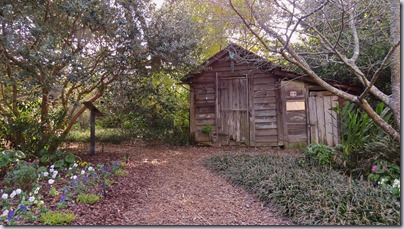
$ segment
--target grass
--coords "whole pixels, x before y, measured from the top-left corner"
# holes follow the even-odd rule
[[[277,205],[283,214],[290,217],[294,222],[300,225],[400,225],[400,202],[388,191],[373,187],[370,183],[352,179],[332,170],[323,170],[309,163],[302,158],[286,156],[235,154],[221,154],[206,159],[204,163],[207,167],[223,176],[234,184],[242,187],[253,193],[265,202]]]
[[[127,131],[125,131],[119,128],[106,128],[96,127],[95,132],[96,137],[96,141],[109,143],[118,144],[132,139],[134,137]],[[65,140],[67,142],[89,142],[90,140],[90,131],[89,129],[87,130],[72,130],[68,135]]]

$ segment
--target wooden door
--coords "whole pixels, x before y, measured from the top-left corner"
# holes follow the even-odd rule
[[[246,76],[242,77],[231,77],[219,79],[218,92],[219,90],[218,103],[219,118],[218,133],[222,145],[226,145],[243,143],[248,145],[250,136],[249,137],[248,98],[248,85]]]
[[[308,105],[309,107],[308,112],[309,122],[308,122],[310,143],[320,143],[325,144],[330,146],[334,146],[339,143],[339,135],[338,130],[337,115],[332,109],[338,102],[338,97],[327,92],[310,92],[308,99]]]

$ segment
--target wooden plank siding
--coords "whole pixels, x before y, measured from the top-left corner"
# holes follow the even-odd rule
[[[281,84],[282,90],[281,88],[283,98],[282,99],[283,112],[284,130],[287,137],[287,142],[290,144],[302,143],[305,144],[307,143],[307,128],[306,99],[307,94],[304,82],[290,81],[283,81]],[[303,106],[292,107],[296,102]],[[288,103],[292,104],[289,109]]]
[[[260,146],[274,146],[279,144],[278,140],[278,122],[279,110],[277,106],[276,88],[275,85],[276,79],[272,76],[270,74],[259,71],[256,71],[253,76],[252,93],[253,91],[251,100],[253,104],[252,109],[254,112],[254,139],[255,145]]]
[[[329,145],[339,144],[339,128],[336,115],[330,109],[338,102],[341,106],[344,100],[331,94],[308,77],[288,71],[234,44],[230,44],[203,63],[200,67],[186,76],[181,82],[190,85],[190,131],[196,142],[210,142],[217,146],[226,145],[238,145],[243,144],[251,146],[285,146],[297,144],[304,144],[314,142],[323,142]],[[207,125],[213,125],[213,131],[210,135],[204,134],[200,130]],[[337,84],[347,90],[357,90],[348,85]]]

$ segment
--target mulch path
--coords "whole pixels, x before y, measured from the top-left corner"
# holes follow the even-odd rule
[[[251,194],[240,188],[232,186],[229,182],[205,168],[202,162],[203,158],[225,151],[232,152],[267,153],[288,153],[290,152],[267,148],[242,148],[228,147],[224,148],[206,147],[176,147],[160,144],[127,143],[118,145],[106,144],[102,147],[99,143],[96,149],[96,155],[92,157],[88,156],[88,146],[71,145],[71,149],[75,150],[82,160],[94,163],[102,163],[106,164],[116,160],[122,160],[125,155],[129,155],[128,173],[126,177],[119,178],[118,182],[108,189],[108,195],[95,205],[78,205],[74,210],[77,216],[72,225],[293,225],[292,221],[287,218],[280,216],[274,206],[266,206]]]

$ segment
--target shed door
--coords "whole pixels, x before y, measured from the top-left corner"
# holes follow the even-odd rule
[[[219,78],[219,99],[218,103],[220,115],[218,133],[221,144],[226,145],[233,143],[243,143],[248,145],[249,141],[249,133],[248,110],[248,85],[246,76],[243,77]]]
[[[332,109],[338,102],[338,97],[334,95],[331,95],[327,92],[310,92],[310,95],[308,99],[309,110],[309,129],[310,143],[320,143],[325,144],[330,146],[334,146],[339,143],[338,125],[337,120],[337,115]]]

